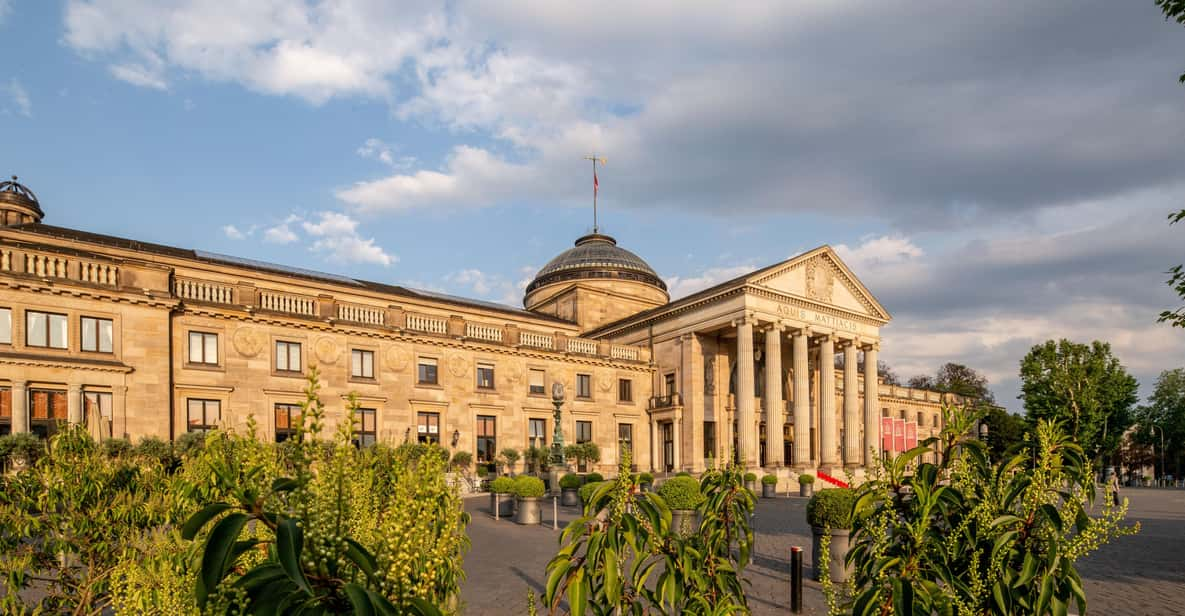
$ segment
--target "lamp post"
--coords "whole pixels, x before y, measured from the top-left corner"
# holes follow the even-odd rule
[[[554,422],[553,441],[549,461],[552,466],[563,467],[566,463],[564,451],[564,444],[561,421],[562,421],[562,407],[565,397],[563,384],[557,380],[552,386],[552,402],[554,406]]]

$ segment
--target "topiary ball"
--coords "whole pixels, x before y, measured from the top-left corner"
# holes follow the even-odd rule
[[[706,497],[701,492],[699,483],[693,477],[683,476],[676,476],[666,481],[659,487],[658,492],[672,510],[694,510],[705,501]]]
[[[653,484],[654,479],[652,473],[644,472],[637,475],[637,482],[640,484]]]
[[[490,484],[490,488],[492,492],[500,494],[508,494],[514,492],[514,480],[509,477],[496,477]]]
[[[580,475],[574,474],[566,474],[560,480],[560,487],[567,489],[575,489],[580,487],[583,483]]]
[[[777,479],[776,475],[770,474],[765,474],[761,479],[761,483],[765,485],[777,485]]]
[[[604,481],[604,477],[599,473],[594,472],[586,474],[585,478],[585,482],[600,482]]]
[[[753,482],[757,480],[757,475],[752,472],[746,472],[744,475],[744,481],[749,482]]]
[[[545,492],[545,485],[543,481],[536,477],[525,475],[520,475],[514,479],[514,493],[520,498],[537,498],[543,496]]]
[[[805,473],[798,476],[798,483],[806,485],[813,484],[815,481],[815,476]]]
[[[808,503],[806,510],[807,521],[811,526],[823,528],[838,529],[851,529],[852,525],[851,515],[856,499],[855,492],[848,488],[833,488],[818,491]]]

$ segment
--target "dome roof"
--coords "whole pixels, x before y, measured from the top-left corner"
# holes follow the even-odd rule
[[[545,285],[566,280],[594,278],[613,278],[633,280],[649,284],[666,291],[666,285],[654,270],[642,259],[630,251],[617,246],[615,239],[608,235],[593,233],[577,239],[574,247],[564,251],[544,266],[526,289],[527,294]]]
[[[25,186],[17,182],[17,176],[11,176],[11,180],[0,182],[0,204],[6,203],[25,207],[37,214],[38,217],[43,216],[39,203],[34,193]]]

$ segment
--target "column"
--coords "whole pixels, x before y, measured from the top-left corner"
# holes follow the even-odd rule
[[[820,462],[830,473],[839,462],[838,457],[837,427],[835,403],[834,364],[834,335],[826,335],[820,341],[819,353],[820,381]]]
[[[757,464],[756,434],[753,428],[755,420],[753,337],[753,322],[751,318],[740,319],[737,325],[737,377],[736,396],[739,455],[740,464],[745,468],[755,468]]]
[[[13,381],[12,385],[11,394],[12,410],[11,425],[13,433],[25,433],[30,431],[29,420],[27,381]]]
[[[650,428],[649,432],[650,438],[650,449],[651,453],[650,458],[650,462],[651,472],[660,472],[657,463],[659,456],[657,441],[657,434],[658,430],[657,426],[657,422],[652,416],[650,423]]]
[[[803,469],[811,465],[810,454],[810,427],[808,347],[809,328],[802,328],[794,333],[792,345],[793,395],[794,433],[793,453],[794,457],[793,463],[798,469]]]
[[[844,400],[843,404],[845,441],[844,446],[844,463],[847,468],[852,469],[859,467],[863,464],[863,452],[861,447],[858,374],[858,350],[855,341],[849,340],[844,342]]]
[[[781,373],[781,325],[774,324],[765,330],[765,350],[766,372],[764,398],[766,411],[766,467],[779,468],[784,466],[783,453],[783,409]]]
[[[81,389],[80,385],[74,384],[69,384],[67,388],[67,420],[69,424],[74,425],[83,423],[81,399]]]
[[[673,458],[672,462],[674,470],[677,472],[682,470],[682,458],[681,454],[683,434],[683,422],[681,410],[676,410],[673,428],[674,432],[673,454]]]
[[[874,455],[879,456],[880,446],[880,412],[878,396],[879,392],[877,373],[877,346],[873,344],[866,347],[864,351],[864,390],[865,405],[864,414],[864,450],[865,456]],[[866,467],[870,467],[873,459],[866,459]]]

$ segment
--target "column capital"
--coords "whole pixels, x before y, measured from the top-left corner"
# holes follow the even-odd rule
[[[798,326],[793,333],[794,336],[804,336],[809,338],[813,332],[812,327],[803,325],[804,326]]]
[[[841,341],[838,335],[832,332],[825,333],[820,333],[817,337],[820,343],[825,342],[829,342],[833,344]]]
[[[867,351],[879,351],[880,347],[879,341],[872,341],[860,345],[860,349]]]
[[[772,331],[783,332],[786,328],[784,324],[780,322],[776,321],[774,322],[768,323],[761,326],[761,332],[768,332]]]

